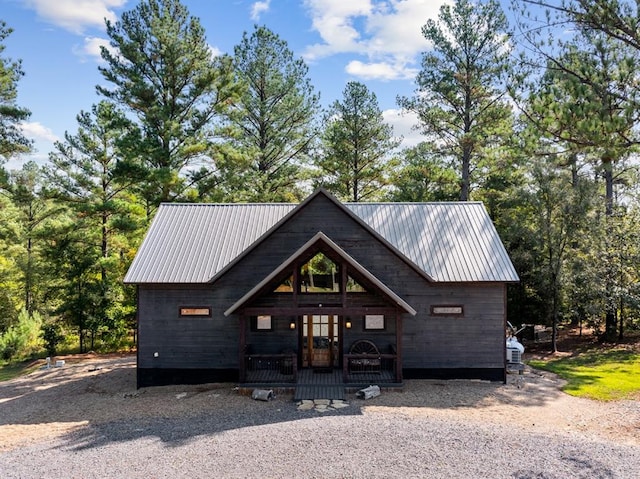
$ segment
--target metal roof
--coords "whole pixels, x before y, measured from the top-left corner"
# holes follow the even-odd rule
[[[443,202],[439,203],[357,203],[344,205],[348,208],[407,258],[434,280],[447,282],[490,281],[518,282],[519,278],[489,216],[481,202]]]
[[[449,282],[517,282],[519,278],[484,206],[478,202],[446,202],[440,203],[347,203],[343,205],[418,269],[434,281]],[[275,227],[299,205],[292,204],[186,204],[172,203],[161,205],[125,277],[125,283],[207,283]]]

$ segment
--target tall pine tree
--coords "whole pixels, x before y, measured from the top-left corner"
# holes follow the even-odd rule
[[[391,167],[391,155],[401,141],[394,138],[391,126],[384,123],[382,112],[379,107],[376,95],[360,82],[349,82],[344,89],[342,101],[337,100],[329,108],[324,117],[323,148],[316,161],[317,171],[317,184],[325,187],[343,200],[357,202],[382,198],[387,185]]]
[[[256,26],[252,34],[244,34],[241,43],[234,48],[234,66],[237,79],[245,88],[238,103],[229,112],[224,130],[227,140],[236,148],[229,153],[229,148],[220,151],[221,168],[228,184],[228,199],[258,201],[296,201],[302,196],[299,185],[302,168],[309,165],[311,149],[315,138],[314,116],[319,107],[319,95],[315,93],[308,77],[308,68],[302,59],[296,59],[284,40],[267,28]]]
[[[142,191],[150,213],[161,202],[174,200],[183,196],[192,185],[187,179],[187,171],[197,163],[207,161],[212,141],[212,120],[233,98],[236,92],[230,69],[230,60],[226,57],[213,57],[202,27],[198,19],[190,16],[186,7],[177,0],[144,0],[132,10],[125,12],[116,23],[107,22],[107,31],[112,49],[102,48],[102,57],[107,64],[98,68],[111,86],[98,86],[97,91],[135,116],[139,127],[140,137],[131,141],[128,154],[146,168],[145,181]],[[209,165],[211,174],[215,173],[214,165]]]
[[[460,200],[469,201],[474,184],[481,183],[480,170],[489,166],[485,163],[490,156],[486,150],[499,147],[511,134],[511,109],[506,99],[506,76],[510,67],[508,22],[498,2],[494,0],[476,2],[468,0],[457,0],[451,5],[442,5],[437,21],[429,20],[422,30],[423,35],[433,46],[433,50],[423,54],[421,70],[416,78],[417,88],[414,97],[399,97],[398,102],[401,107],[417,114],[419,119],[419,128],[426,137],[425,141],[436,155],[455,161],[460,175]]]

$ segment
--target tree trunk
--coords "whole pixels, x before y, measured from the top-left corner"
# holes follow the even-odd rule
[[[619,325],[618,340],[621,341],[624,339],[624,313],[623,315],[624,307],[624,302],[621,298],[620,302],[620,306],[619,310],[620,312],[618,320]]]
[[[613,297],[614,286],[612,277],[608,274],[605,279],[606,283],[606,300],[605,331],[602,340],[612,342],[616,340],[617,327],[616,314],[616,306]],[[611,238],[612,234],[611,218],[613,215],[613,184],[612,159],[605,157],[602,159],[605,178],[606,191],[605,204],[605,213],[607,221],[607,238]]]
[[[25,309],[28,313],[30,318],[33,312],[32,299],[32,269],[33,265],[32,244],[32,239],[30,235],[27,240],[27,264],[25,278]]]
[[[553,314],[552,329],[551,352],[554,353],[558,351],[557,344],[558,317],[558,310],[556,298],[554,296]]]

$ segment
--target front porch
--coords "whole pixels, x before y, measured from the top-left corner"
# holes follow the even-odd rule
[[[353,354],[345,355],[343,368],[298,368],[297,354],[257,354],[245,356],[246,368],[240,382],[239,387],[246,390],[257,389],[276,389],[282,391],[294,390],[294,400],[309,399],[344,399],[345,393],[353,392],[374,384],[384,389],[397,389],[403,386],[401,377],[397,373],[397,354],[381,354],[375,357],[368,354],[357,355]]]

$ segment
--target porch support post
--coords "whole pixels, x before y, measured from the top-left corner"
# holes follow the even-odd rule
[[[246,378],[246,362],[245,357],[246,349],[246,342],[247,318],[245,314],[241,314],[240,317],[239,347],[239,356],[238,360],[239,370],[239,382],[241,383],[245,382]]]
[[[396,311],[396,373],[396,381],[401,383],[403,381],[402,366],[403,363],[402,358],[403,357],[402,350],[403,323],[401,313],[398,311]]]

